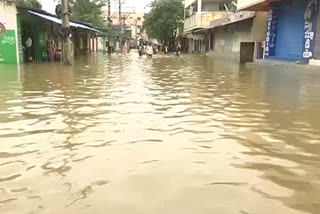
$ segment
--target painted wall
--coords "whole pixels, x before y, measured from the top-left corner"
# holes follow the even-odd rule
[[[238,0],[237,2],[237,6],[238,10],[240,10],[247,7],[260,3],[266,1],[264,0]]]
[[[202,12],[210,12],[219,11],[219,3],[213,2],[203,2],[202,5]]]
[[[1,26],[4,26],[4,28],[0,34],[0,63],[18,63],[19,61],[18,53],[19,53],[18,49],[18,45],[17,20],[17,13],[15,5],[13,2],[0,1],[0,20]]]
[[[267,12],[256,12],[256,15],[254,19],[253,18],[252,33],[252,40],[255,41],[264,41],[266,37],[267,22],[267,18],[268,14]]]

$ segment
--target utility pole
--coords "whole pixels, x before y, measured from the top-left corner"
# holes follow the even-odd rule
[[[61,0],[61,5],[62,11],[61,16],[62,14],[62,24],[64,37],[63,40],[63,56],[64,64],[67,65],[71,65],[72,63],[72,43],[70,37],[70,33],[71,33],[70,29],[69,16],[68,4],[68,0]]]
[[[138,43],[137,39],[138,37],[137,33],[138,21],[139,20],[135,19],[135,47],[137,48],[138,47]]]
[[[110,41],[111,43],[111,0],[108,0],[108,33],[107,31],[108,35],[108,54],[111,54],[112,53],[111,48]]]
[[[121,0],[119,0],[119,21],[120,29],[119,44],[120,52],[122,52],[122,38],[123,30],[122,26],[121,13]]]

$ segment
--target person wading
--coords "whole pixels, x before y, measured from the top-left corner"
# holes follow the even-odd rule
[[[180,56],[181,52],[181,46],[180,41],[176,47],[176,50],[175,51],[177,56]]]
[[[148,57],[152,58],[153,52],[153,48],[151,44],[152,43],[148,43],[147,49],[146,52]]]
[[[138,51],[140,58],[143,54],[143,46],[141,45],[140,46],[139,44]]]

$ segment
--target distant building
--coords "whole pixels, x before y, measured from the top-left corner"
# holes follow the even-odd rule
[[[187,44],[189,52],[205,52],[221,56],[227,56],[231,59],[232,58],[239,59],[240,47],[242,42],[251,43],[256,47],[260,46],[260,49],[265,36],[266,28],[266,20],[267,16],[266,12],[236,12],[236,3],[230,0],[185,0],[185,7],[184,34],[188,40]],[[262,57],[258,52],[259,48],[254,48],[253,52],[256,56],[259,55]]]
[[[122,12],[121,15],[121,24],[119,18],[119,13],[117,12],[113,12],[115,13],[111,13],[111,19],[114,31],[113,33],[116,38],[117,41],[119,34],[121,34],[121,27],[125,33],[125,37],[126,45],[130,45],[132,47],[138,45],[139,41],[143,40],[144,41],[148,40],[148,37],[145,30],[143,29],[144,19],[145,14],[143,13],[127,12]],[[103,15],[105,20],[108,20],[108,11],[103,11]]]
[[[187,39],[187,47],[190,52],[203,52],[208,51],[209,44],[208,43],[207,33],[202,30],[210,29],[210,22],[227,16],[228,12],[226,9],[225,4],[231,2],[231,0],[185,0],[185,4],[184,7],[185,11],[184,26],[183,33]]]

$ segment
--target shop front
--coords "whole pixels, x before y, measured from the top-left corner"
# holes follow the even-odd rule
[[[214,39],[212,39],[214,44],[213,45],[214,52],[219,53],[224,53],[228,56],[232,55],[236,57],[240,54],[240,50],[241,44],[246,42],[255,43],[262,42],[265,37],[265,25],[267,16],[265,12],[249,12],[244,11],[231,14],[224,18],[216,20],[211,22],[211,26],[213,34]]]
[[[267,32],[265,44],[265,58],[270,59],[276,59],[290,61],[302,60],[307,62],[314,57],[316,25],[316,20],[318,13],[318,0],[293,0],[289,1],[281,1],[270,4],[269,9],[267,23]]]

